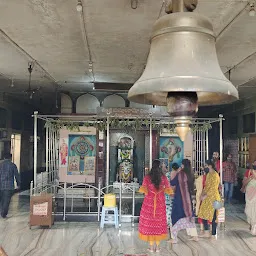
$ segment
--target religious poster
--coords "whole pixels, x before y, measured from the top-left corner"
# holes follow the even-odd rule
[[[94,135],[86,135],[70,134],[69,137],[69,148],[68,152],[69,160],[68,175],[72,175],[85,174],[89,175],[94,174],[95,170],[96,147],[96,136]]]
[[[75,174],[75,173],[79,174],[80,172],[80,157],[78,156],[71,156],[70,155],[69,160],[68,170],[67,170],[69,175]]]
[[[67,167],[68,163],[67,156],[68,158],[68,142],[67,138],[62,138],[60,144],[60,154],[59,161],[61,162],[58,164],[62,167]]]
[[[59,182],[78,182],[95,183],[96,163],[97,163],[96,158],[97,143],[96,128],[92,127],[80,127],[80,131],[69,131],[68,129],[64,128],[60,130],[59,158]]]
[[[163,172],[163,173],[167,173],[169,169],[169,159],[167,158],[161,158],[159,159],[161,163],[161,168]]]
[[[86,157],[84,161],[85,162],[84,165],[84,172],[88,175],[93,175],[95,171],[95,157]]]
[[[168,162],[169,170],[171,170],[171,167],[173,163],[177,163],[180,167],[182,161],[184,157],[184,144],[180,139],[179,137],[175,136],[170,137],[168,136],[161,136],[160,139],[159,143],[160,145],[159,158],[162,159],[168,159]]]

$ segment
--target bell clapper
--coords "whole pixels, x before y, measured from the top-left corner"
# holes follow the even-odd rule
[[[191,119],[195,116],[198,111],[198,100],[197,93],[195,92],[169,92],[166,99],[167,103],[167,111],[170,115],[170,116],[174,117],[175,130],[182,141],[184,141],[190,129],[191,121]]]

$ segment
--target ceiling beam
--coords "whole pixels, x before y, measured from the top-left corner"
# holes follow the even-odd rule
[[[124,92],[128,92],[130,88],[131,88],[133,84],[111,83],[94,83],[94,89],[100,91],[108,91],[117,92],[119,91]]]
[[[236,68],[244,62],[255,55],[256,55],[256,51],[255,51],[243,59],[233,66],[227,69],[227,71],[223,74],[227,74]],[[251,78],[244,83],[246,83],[255,78],[254,76],[253,78]],[[238,86],[240,86],[239,84]]]
[[[46,76],[58,86],[60,86],[60,85],[54,77],[47,71],[43,68],[41,64],[40,65],[36,59],[35,59],[26,51],[20,46],[12,39],[1,29],[0,28],[0,33],[5,39],[8,42],[13,46],[21,53],[25,56],[31,61],[35,64],[44,72]]]
[[[243,9],[237,13],[235,17],[222,29],[216,37],[216,42],[220,39],[227,30],[235,23],[237,19],[243,15],[246,10],[249,5],[250,7],[250,5],[248,2]]]

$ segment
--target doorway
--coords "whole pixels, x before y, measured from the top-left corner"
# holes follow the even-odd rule
[[[11,137],[11,151],[12,157],[12,161],[17,167],[19,173],[20,171],[20,163],[21,147],[21,134],[12,134]],[[17,188],[17,185],[15,180],[15,188]]]

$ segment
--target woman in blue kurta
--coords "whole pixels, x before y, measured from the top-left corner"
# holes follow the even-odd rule
[[[171,186],[175,186],[175,193],[172,205],[172,212],[171,214],[172,226],[175,225],[178,220],[185,217],[185,213],[184,212],[182,199],[179,182],[178,181],[178,174],[170,181]]]
[[[179,230],[186,229],[194,229],[195,231],[192,239],[196,241],[198,240],[195,223],[192,218],[194,216],[193,213],[192,206],[191,193],[193,189],[193,181],[192,177],[190,161],[188,159],[184,159],[181,166],[181,170],[179,170],[175,176],[171,177],[171,186],[175,186],[175,193],[173,202],[171,220],[172,218],[172,225],[171,232],[172,238],[171,243],[177,243],[177,235]]]

